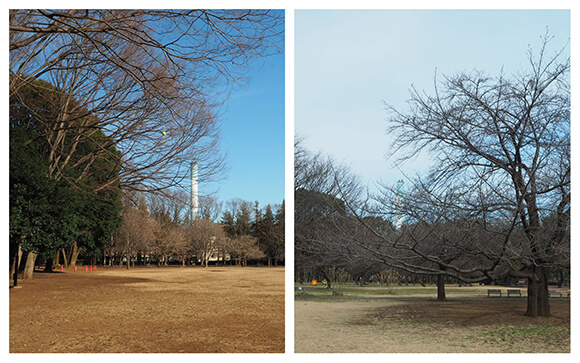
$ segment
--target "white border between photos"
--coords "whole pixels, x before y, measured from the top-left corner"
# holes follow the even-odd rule
[[[552,360],[572,362],[579,349],[576,329],[571,329],[572,335],[571,354],[522,354],[518,355],[496,354],[492,356],[483,354],[437,354],[433,355],[417,354],[375,354],[371,355],[353,354],[294,354],[294,220],[293,215],[294,205],[293,170],[294,118],[294,10],[299,9],[443,9],[514,9],[519,8],[534,9],[571,9],[572,59],[572,89],[575,90],[578,79],[576,52],[577,45],[575,41],[580,17],[576,14],[579,8],[576,1],[524,1],[492,0],[484,2],[448,1],[355,1],[242,1],[201,0],[193,3],[182,1],[166,1],[162,3],[147,1],[104,1],[99,2],[57,1],[42,2],[36,1],[24,1],[10,5],[25,8],[42,7],[75,8],[82,7],[115,8],[154,8],[160,6],[167,8],[185,8],[193,6],[201,8],[270,8],[285,9],[286,20],[285,91],[285,131],[285,163],[286,222],[285,331],[285,342],[286,354],[240,354],[234,357],[229,354],[172,354],[160,356],[154,354],[50,354],[50,358],[43,354],[8,354],[8,289],[3,290],[3,312],[2,317],[4,345],[3,350],[9,362],[16,361],[29,362],[48,359],[60,362],[92,362],[136,360],[150,362],[165,359],[189,361],[194,360],[218,362],[229,362],[240,359],[244,362],[298,362],[299,360],[333,362],[349,362],[356,359],[428,360],[432,362],[455,362],[513,359],[522,359],[530,362]],[[8,232],[8,199],[5,191],[3,198],[5,209],[3,234]],[[572,326],[576,327],[576,304],[572,302]],[[8,170],[7,155],[1,158],[4,170]],[[574,116],[577,108],[577,97],[573,97],[572,108]],[[578,260],[577,248],[572,248],[573,262]],[[3,145],[8,145],[8,136],[3,134]],[[573,208],[571,220],[576,221],[577,214]],[[8,191],[6,176],[3,181],[4,190]],[[572,223],[572,237],[576,234],[575,223]],[[3,38],[4,49],[7,49],[8,38]],[[576,205],[578,198],[574,193],[572,205]],[[580,179],[575,177],[577,168],[573,167],[573,180]],[[572,125],[574,139],[576,135],[576,126]],[[576,158],[573,146],[573,163]],[[6,98],[8,92],[6,87],[4,93]],[[7,22],[6,11],[4,21]]]

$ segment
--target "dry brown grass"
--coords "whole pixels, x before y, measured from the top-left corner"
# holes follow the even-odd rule
[[[21,282],[22,288],[10,290],[10,331],[9,352],[70,352],[135,353],[158,352],[172,353],[185,352],[284,352],[284,268],[225,267],[213,268],[137,268],[129,270],[119,268],[101,269],[91,272],[72,272],[49,274],[35,274],[33,280]]]
[[[320,299],[296,299],[295,304],[295,351],[299,353],[311,352],[328,353],[501,353],[523,352],[527,353],[570,352],[570,300],[553,300],[551,304],[553,317],[533,319],[524,316],[526,299],[490,299],[472,300],[468,299],[439,302],[427,299],[403,300],[344,299],[340,300]]]

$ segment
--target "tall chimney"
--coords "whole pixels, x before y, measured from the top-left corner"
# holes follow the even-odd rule
[[[396,206],[397,210],[396,215],[396,219],[395,226],[397,231],[401,230],[402,224],[402,215],[403,199],[402,201],[403,195],[404,181],[400,179],[397,183],[397,187]]]
[[[197,162],[193,162],[191,168],[191,218],[192,222],[198,219],[199,210],[198,195],[198,167]]]

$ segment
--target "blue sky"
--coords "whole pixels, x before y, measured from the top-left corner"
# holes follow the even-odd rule
[[[258,201],[263,208],[267,205],[281,204],[284,198],[284,181],[285,161],[284,154],[285,108],[284,53],[257,61],[248,75],[249,83],[244,87],[236,87],[231,95],[223,112],[221,128],[222,132],[221,146],[227,157],[229,168],[228,179],[208,188],[217,188],[217,198],[224,203],[238,197],[251,202]],[[204,185],[200,184],[200,194],[204,193]]]
[[[565,10],[297,10],[295,14],[295,93],[295,132],[306,138],[305,146],[314,151],[322,151],[332,155],[336,160],[345,163],[362,176],[364,183],[372,186],[378,180],[391,185],[404,176],[387,157],[391,140],[386,133],[387,115],[383,101],[405,111],[411,85],[432,94],[435,71],[439,77],[477,69],[496,77],[503,67],[505,74],[514,73],[526,66],[528,45],[537,50],[548,26],[550,36],[554,36],[548,54],[565,46],[570,38],[570,12]],[[420,157],[413,163],[407,163],[402,170],[412,176],[418,171],[425,170],[429,163],[428,157]]]

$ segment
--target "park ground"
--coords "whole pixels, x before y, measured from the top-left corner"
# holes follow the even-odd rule
[[[179,267],[126,269],[115,267],[89,271],[68,269],[58,273],[35,273],[33,280],[19,281],[19,287],[9,289],[9,352],[14,353],[210,353],[216,352],[283,353],[285,345],[284,268],[248,267]]]
[[[436,302],[436,288],[432,286],[412,286],[391,288],[390,292],[385,288],[365,286],[360,288],[350,283],[343,291],[344,297],[333,297],[327,288],[320,286],[297,285],[295,303],[295,353],[570,353],[570,298],[551,297],[551,318],[529,318],[524,316],[526,308],[525,288],[521,288],[525,297],[487,298],[487,286],[466,287],[450,286],[446,287],[448,300],[444,302]]]

